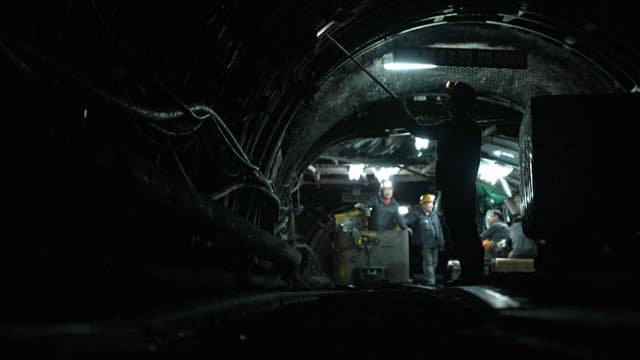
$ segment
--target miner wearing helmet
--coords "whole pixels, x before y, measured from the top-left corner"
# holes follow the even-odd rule
[[[382,182],[379,195],[364,203],[359,203],[354,206],[364,211],[365,215],[369,216],[369,230],[392,230],[397,226],[403,230],[407,228],[404,218],[399,212],[399,204],[393,197],[393,185],[391,181],[387,180]]]
[[[405,218],[408,227],[412,229],[412,236],[410,242],[410,258],[412,274],[414,281],[428,285],[434,286],[436,283],[435,271],[438,263],[438,255],[439,251],[444,251],[445,241],[441,224],[438,215],[434,210],[435,195],[430,193],[425,193],[420,198],[420,207],[408,213]]]

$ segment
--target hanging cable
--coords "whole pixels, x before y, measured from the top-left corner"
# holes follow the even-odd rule
[[[281,202],[279,198],[272,192],[270,190],[258,185],[248,184],[244,182],[232,184],[217,192],[210,195],[211,200],[218,200],[228,195],[233,192],[243,188],[255,189],[260,191],[265,194],[272,200],[277,204],[278,210],[282,209]]]
[[[397,95],[379,80],[364,67],[353,55],[336,40],[330,35],[328,31],[335,23],[335,21],[331,21],[326,25],[315,35],[319,38],[323,35],[327,37],[331,42],[351,60],[373,80],[386,92],[393,98],[399,102],[404,105],[404,101]]]
[[[250,169],[252,174],[271,191],[274,192],[272,182],[264,176],[258,167],[251,163],[248,157],[220,116],[211,108],[202,104],[198,104],[189,106],[180,101],[180,103],[189,110],[176,110],[168,111],[144,108],[125,100],[115,96],[106,91],[95,86],[85,79],[71,71],[65,66],[42,54],[36,50],[20,42],[16,42],[17,46],[23,50],[34,56],[44,63],[82,87],[89,90],[101,98],[134,116],[140,118],[153,122],[163,122],[174,121],[182,118],[188,114],[202,122],[190,130],[188,135],[192,134],[203,125],[207,119],[212,119],[215,126],[232,152],[244,165]],[[175,149],[171,146],[165,144],[160,147]],[[3,49],[7,48],[4,44],[0,42]],[[204,116],[197,116],[199,112],[204,114]],[[154,140],[155,145],[160,143]],[[138,127],[138,131],[143,131]]]
[[[331,21],[331,22],[324,26],[317,34],[317,39],[324,35],[326,37],[341,51],[354,63],[362,70],[378,85],[394,99],[399,102],[403,109],[406,114],[413,119],[419,123],[423,120],[422,116],[417,116],[412,113],[409,109],[407,105],[405,100],[401,98],[374,76],[371,72],[366,69],[363,64],[358,61],[353,55],[336,40],[330,35],[328,31],[335,23],[335,21]]]
[[[193,189],[195,189],[195,187],[190,178],[186,172],[179,158],[177,153],[173,152],[174,159],[175,159],[178,166],[183,176],[187,182],[189,186]]]

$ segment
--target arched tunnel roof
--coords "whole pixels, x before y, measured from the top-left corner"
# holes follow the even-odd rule
[[[84,75],[91,81],[103,83],[115,96],[132,96],[151,106],[171,107],[177,105],[175,97],[184,103],[203,102],[215,109],[238,139],[252,161],[276,186],[282,196],[311,159],[304,155],[313,147],[322,148],[321,137],[338,123],[370,104],[388,98],[387,94],[325,37],[317,37],[317,31],[330,22],[336,23],[327,31],[396,93],[402,96],[438,91],[445,80],[459,78],[469,82],[488,100],[521,110],[531,96],[538,94],[627,92],[635,89],[638,77],[637,62],[636,28],[630,14],[622,4],[595,1],[588,6],[571,2],[563,5],[538,2],[502,1],[483,4],[471,2],[388,2],[371,0],[346,2],[272,2],[247,6],[240,2],[198,3],[183,7],[145,3],[127,4],[115,1],[57,8],[53,5],[18,8],[7,23],[16,22],[16,31],[31,28],[32,39],[27,39],[26,32],[10,34]],[[386,72],[380,68],[381,56],[398,46],[418,46],[510,47],[527,52],[528,69],[517,69],[447,66],[416,74]],[[152,83],[154,77],[174,92],[174,99],[149,86],[139,96],[127,88],[125,76],[128,82]],[[217,181],[210,174],[198,182],[204,188]],[[195,159],[200,169],[207,168],[208,159]],[[143,61],[146,72],[136,73]],[[59,39],[49,41],[50,34],[58,34]]]
[[[531,97],[536,95],[626,92],[635,88],[637,74],[633,68],[631,59],[614,59],[620,48],[594,48],[605,40],[601,36],[612,36],[593,30],[599,27],[584,12],[585,8],[542,9],[512,4],[506,7],[452,6],[436,10],[388,5],[377,11],[360,9],[367,15],[357,21],[357,29],[346,25],[338,30],[334,36],[345,44],[354,44],[353,37],[369,35],[365,43],[354,45],[351,53],[369,72],[401,97],[440,92],[445,82],[450,79],[463,79],[476,88],[483,99],[522,112]],[[303,162],[293,172],[298,172],[321,151],[323,142],[322,135],[331,130],[331,139],[339,138],[338,123],[356,114],[363,118],[368,106],[391,96],[354,62],[344,56],[344,60],[319,81],[318,90],[311,101],[306,101],[294,117],[288,139],[283,143],[287,152],[284,162]],[[527,68],[442,66],[432,70],[396,72],[387,71],[382,67],[383,57],[395,49],[412,47],[498,49],[517,49],[527,55]],[[401,127],[400,117],[390,113],[386,121],[386,128]],[[366,115],[360,126],[374,132],[376,125],[373,119],[367,123]],[[334,47],[332,43],[320,36],[321,48]],[[300,156],[312,148],[310,157]],[[343,126],[347,132],[354,132],[351,126]],[[576,16],[571,21],[561,16]],[[631,43],[619,42],[623,48]],[[387,16],[396,12],[400,14],[396,17]],[[369,21],[379,27],[369,27]]]
[[[220,1],[174,2],[110,0],[105,1],[21,2],[1,11],[0,66],[7,128],[3,154],[8,157],[8,252],[5,274],[18,274],[6,283],[9,304],[1,316],[14,324],[0,328],[2,340],[18,339],[24,349],[53,333],[52,348],[62,339],[63,352],[75,354],[79,338],[89,335],[101,344],[126,338],[148,350],[191,336],[180,327],[187,322],[195,332],[219,325],[218,319],[319,299],[316,293],[269,294],[275,290],[315,290],[329,287],[325,277],[316,275],[314,248],[296,241],[295,226],[302,210],[299,191],[306,171],[316,160],[343,159],[422,166],[419,176],[431,176],[434,162],[432,149],[416,155],[404,130],[397,95],[411,110],[427,118],[446,116],[442,100],[446,80],[461,80],[473,85],[479,95],[477,120],[484,132],[483,155],[496,151],[511,152],[510,164],[517,168],[518,133],[532,99],[542,95],[587,94],[622,94],[638,92],[640,79],[640,24],[630,2],[615,1],[557,2],[529,1],[384,1],[380,0]],[[399,49],[443,51],[442,64],[429,70],[392,72],[384,69],[385,59]],[[597,296],[578,299],[580,304],[638,306],[625,281],[638,273],[619,272]],[[483,317],[494,310],[482,304],[482,316],[477,318],[460,311],[459,293],[454,290],[430,302],[451,309],[438,318],[445,322],[450,314],[474,326],[494,326]],[[626,242],[619,253],[596,241],[581,249],[572,274],[600,264],[600,253],[626,255]],[[579,296],[560,283],[561,300],[548,293],[538,294],[543,302],[566,304],[590,293],[589,286],[604,281],[599,275],[580,279]],[[481,52],[506,51],[527,62],[525,68],[497,60],[479,64]],[[637,327],[637,312],[619,327],[613,336]],[[109,324],[102,327],[57,324],[88,320]],[[582,327],[580,311],[562,331]],[[516,168],[506,185],[518,189],[520,174]],[[536,283],[521,282],[519,290],[538,290]],[[124,317],[134,328],[111,328]],[[234,295],[267,291],[235,302]],[[571,353],[561,342],[551,338],[553,347]],[[470,54],[473,67],[460,62],[462,54]],[[336,162],[327,171],[344,171],[344,164]],[[220,301],[200,307],[207,295]],[[244,333],[232,333],[233,341],[244,340]],[[598,129],[605,129],[614,122],[601,121]],[[335,230],[331,221],[321,223],[326,229]],[[191,309],[177,313],[177,303]],[[612,180],[607,191],[617,191]],[[321,311],[338,307],[332,302]],[[41,327],[39,321],[55,323]]]

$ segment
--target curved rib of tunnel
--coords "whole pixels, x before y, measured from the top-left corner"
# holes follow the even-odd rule
[[[526,2],[360,1],[246,3],[227,1],[191,4],[102,1],[22,4],[6,12],[0,44],[5,130],[7,209],[2,345],[19,352],[50,351],[63,355],[129,353],[236,350],[294,352],[313,343],[328,351],[354,341],[370,342],[384,330],[389,351],[412,354],[420,350],[396,344],[418,341],[408,328],[420,329],[448,354],[464,356],[467,350],[460,342],[498,356],[524,350],[536,355],[590,356],[629,349],[615,337],[628,338],[628,330],[638,330],[637,297],[629,283],[638,270],[632,265],[638,238],[638,166],[630,124],[608,119],[624,109],[636,112],[639,75],[638,23],[629,9],[606,2],[575,6]],[[541,242],[534,273],[495,273],[490,287],[432,288],[410,285],[362,290],[337,284],[329,256],[334,227],[333,214],[352,208],[356,196],[376,193],[377,181],[349,182],[346,172],[349,162],[401,167],[407,180],[398,184],[396,198],[405,204],[415,204],[419,195],[434,189],[435,148],[417,151],[403,124],[406,116],[398,99],[426,120],[446,118],[442,87],[447,80],[463,80],[478,91],[477,120],[483,131],[483,158],[514,168],[500,186],[479,185],[479,203],[521,195],[525,230]],[[441,65],[431,70],[391,72],[382,67],[389,54],[400,48],[428,48],[441,54]],[[587,195],[599,206],[606,205],[614,225],[590,225]],[[625,199],[606,197],[624,188]],[[501,344],[493,349],[481,348],[484,341]],[[479,225],[486,208],[478,206]]]

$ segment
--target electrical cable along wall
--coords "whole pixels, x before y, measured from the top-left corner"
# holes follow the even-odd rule
[[[317,36],[317,30],[336,20],[328,35],[341,44],[393,93],[401,97],[441,91],[441,85],[452,77],[470,82],[487,100],[522,109],[533,95],[564,93],[633,92],[638,79],[638,50],[633,40],[638,31],[627,15],[611,10],[601,17],[602,7],[574,9],[522,7],[522,3],[487,6],[449,6],[442,3],[362,1],[344,4],[308,2],[249,5],[233,1],[184,5],[115,1],[69,2],[19,5],[4,12],[3,31],[0,37],[0,64],[5,80],[1,83],[7,127],[4,154],[11,165],[11,226],[16,252],[12,263],[38,265],[27,277],[39,284],[54,283],[37,277],[59,270],[78,279],[85,258],[106,281],[120,282],[130,270],[151,265],[179,268],[205,266],[242,279],[258,273],[285,287],[302,285],[290,274],[309,252],[296,241],[295,222],[303,206],[298,200],[301,176],[312,155],[321,153],[328,138],[354,137],[360,129],[342,125],[365,106],[393,98],[331,43]],[[377,60],[398,45],[511,43],[527,51],[527,70],[442,66],[426,74],[388,74]],[[60,263],[79,265],[61,269]]]
[[[6,97],[5,110],[8,118],[16,120],[9,126],[13,135],[5,145],[15,167],[11,206],[14,210],[8,230],[14,239],[8,267],[18,271],[10,286],[15,296],[9,301],[18,307],[13,316],[27,315],[32,309],[25,305],[23,297],[46,298],[56,292],[49,306],[63,315],[76,308],[90,318],[92,309],[104,308],[107,316],[130,308],[132,303],[161,301],[162,296],[149,299],[145,293],[185,298],[198,294],[214,294],[244,287],[289,287],[302,255],[291,243],[278,236],[276,229],[287,229],[288,211],[269,180],[246,152],[251,145],[238,139],[238,126],[216,110],[216,101],[206,101],[189,80],[177,87],[164,57],[149,57],[155,49],[137,45],[131,35],[121,30],[116,6],[110,9],[99,8],[95,2],[71,4],[65,9],[36,8],[19,13],[0,38],[1,71],[8,76],[1,86]],[[185,285],[200,281],[194,267],[213,275],[198,288]],[[64,299],[66,293],[85,294],[74,300]],[[25,282],[29,290],[22,291]]]

